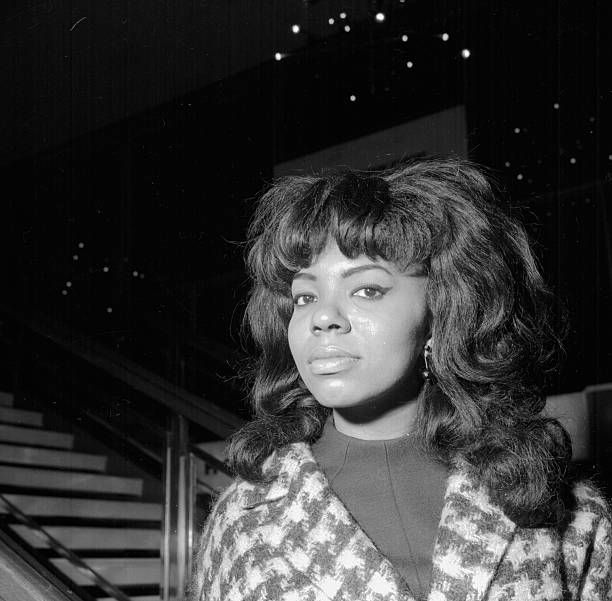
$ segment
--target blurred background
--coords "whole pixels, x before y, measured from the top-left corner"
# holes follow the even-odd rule
[[[222,440],[248,416],[242,391],[235,377],[242,360],[239,332],[247,289],[241,246],[255,198],[275,176],[327,166],[383,167],[419,154],[456,153],[488,166],[507,190],[535,242],[545,276],[567,308],[570,322],[564,369],[550,382],[550,410],[561,415],[575,436],[575,463],[607,485],[610,480],[610,448],[612,360],[612,250],[610,194],[612,190],[612,67],[611,4],[605,1],[415,0],[204,0],[40,1],[3,1],[0,11],[2,45],[0,167],[2,185],[2,364],[0,386],[7,394],[7,407],[43,413],[57,431],[84,431],[83,453],[110,446],[119,472],[129,459],[143,471],[145,493],[173,476],[167,448],[182,458],[196,442],[200,451],[222,460]],[[172,552],[174,518],[164,509],[162,524],[162,598],[179,598],[191,546],[189,535]],[[134,598],[158,599],[158,584],[125,582],[117,576],[120,589]],[[6,494],[58,496],[48,487],[8,481]],[[215,488],[224,468],[210,459],[199,475]],[[101,598],[112,594],[92,576],[79,593]],[[112,553],[82,544],[86,556],[102,563]],[[58,564],[61,553],[51,543],[41,560]],[[126,493],[103,491],[109,502]],[[180,506],[165,494],[164,508]],[[18,518],[9,511],[7,533]],[[194,508],[189,527],[201,519]],[[128,548],[123,557],[143,558]],[[40,523],[60,519],[37,515]]]

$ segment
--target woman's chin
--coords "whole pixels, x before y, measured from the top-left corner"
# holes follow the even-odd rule
[[[330,409],[348,409],[359,404],[353,397],[347,397],[342,394],[331,394],[327,393],[325,394],[314,394],[315,398],[320,405]]]
[[[410,404],[418,398],[422,383],[414,378],[397,381],[393,387],[381,389],[368,388],[367,382],[361,380],[357,382],[338,374],[338,376],[317,377],[315,381],[306,382],[307,386],[319,404],[330,409],[335,409],[358,414],[381,414],[405,405]]]

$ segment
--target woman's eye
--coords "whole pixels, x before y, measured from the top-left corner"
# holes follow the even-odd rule
[[[352,295],[371,300],[376,300],[383,297],[386,291],[386,290],[376,287],[364,287],[355,291]]]
[[[311,303],[315,301],[315,299],[314,295],[306,294],[301,294],[294,296],[293,301],[295,306],[303,306]]]

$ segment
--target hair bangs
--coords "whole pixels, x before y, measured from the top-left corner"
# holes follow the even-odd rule
[[[364,255],[374,260],[378,258],[395,263],[401,270],[418,263],[428,269],[432,246],[432,234],[426,219],[416,211],[402,202],[398,203],[391,197],[387,182],[379,177],[351,173],[340,176],[333,180],[322,179],[315,182],[303,196],[284,206],[276,224],[269,221],[265,244],[266,265],[260,265],[264,283],[271,288],[286,291],[295,273],[301,269],[309,266],[332,240],[336,243],[343,254],[350,258]]]

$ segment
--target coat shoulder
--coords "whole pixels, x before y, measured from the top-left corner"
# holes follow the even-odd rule
[[[249,482],[237,476],[232,483],[214,498],[207,520],[207,527],[214,527],[218,530],[221,525],[224,529],[231,528],[240,519],[241,511],[251,503],[254,497],[258,497],[260,493],[260,487],[255,483]]]
[[[294,444],[273,453],[265,462],[263,471],[264,481],[260,482],[249,481],[237,476],[228,487],[221,493],[213,504],[207,520],[204,536],[210,538],[219,537],[227,531],[235,533],[236,529],[241,529],[245,532],[245,520],[249,514],[249,510],[274,502],[285,497],[293,481],[297,479],[301,467],[306,461],[302,445]],[[255,525],[249,521],[249,527]]]
[[[189,597],[190,600],[215,599],[221,599],[221,593],[217,590],[222,572],[227,571],[226,559],[233,550],[239,537],[245,528],[242,522],[245,514],[244,509],[245,501],[253,491],[254,485],[237,477],[214,501],[205,523],[200,537]]]

